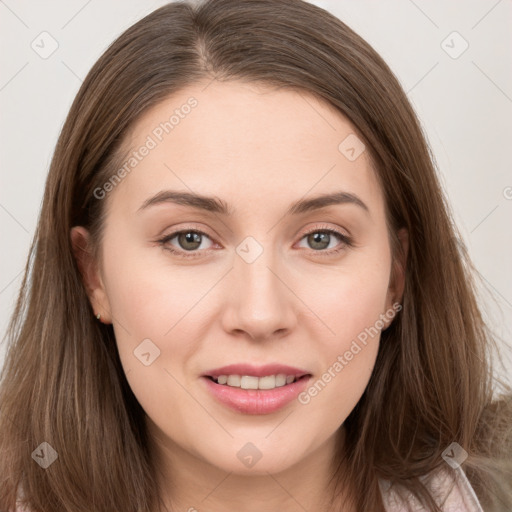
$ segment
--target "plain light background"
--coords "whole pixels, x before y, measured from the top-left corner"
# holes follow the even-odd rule
[[[485,315],[496,334],[511,345],[512,321],[512,174],[511,169],[512,119],[512,47],[510,40],[512,5],[510,0],[473,0],[462,2],[411,0],[328,0],[311,2],[332,12],[364,38],[378,51],[400,80],[419,117],[432,149],[455,219],[484,285],[479,299]],[[107,0],[56,0],[45,2],[18,0],[0,0],[0,39],[2,51],[0,57],[0,231],[1,249],[0,272],[0,334],[3,338],[21,282],[31,240],[37,223],[46,177],[57,138],[72,101],[89,69],[113,40],[132,24],[168,1]],[[498,373],[512,382],[512,355],[507,350],[504,367]],[[3,363],[6,346],[4,341],[0,346],[0,368]]]

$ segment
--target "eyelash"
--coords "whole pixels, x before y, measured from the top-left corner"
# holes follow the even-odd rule
[[[326,257],[333,256],[348,247],[353,247],[353,243],[352,238],[336,230],[322,226],[320,226],[303,234],[300,240],[309,235],[315,233],[324,233],[333,234],[339,237],[342,243],[342,246],[336,249],[311,251],[322,257]],[[201,256],[201,251],[192,251],[188,253],[180,250],[177,250],[166,244],[178,235],[184,233],[196,233],[211,238],[208,234],[200,230],[194,229],[183,229],[169,234],[162,238],[157,240],[157,243],[163,247],[163,248],[180,257],[187,258],[195,258]]]

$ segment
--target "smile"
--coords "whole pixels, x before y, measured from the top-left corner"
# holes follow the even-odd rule
[[[203,376],[201,380],[205,385],[207,392],[215,398],[218,402],[232,410],[240,413],[252,415],[261,415],[270,414],[280,410],[297,398],[299,394],[305,390],[312,375],[305,375],[287,384],[285,379],[285,385],[276,386],[276,378],[282,383],[282,377],[274,376],[259,378],[252,376],[245,376],[231,375],[229,376],[218,376],[229,378],[233,381],[253,385],[257,380],[258,388],[245,388],[241,386],[234,386],[227,383],[221,385],[215,378]],[[263,381],[263,386],[272,384],[274,378],[274,387],[268,387],[267,389],[259,388],[260,382]]]

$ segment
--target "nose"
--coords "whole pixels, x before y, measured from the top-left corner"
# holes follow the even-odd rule
[[[236,254],[234,260],[228,283],[229,294],[223,316],[223,326],[227,333],[244,336],[256,341],[279,338],[288,334],[294,329],[297,319],[297,308],[300,302],[293,293],[293,287],[287,278],[289,275],[283,265],[278,265],[270,250],[264,250],[260,256],[254,261],[250,262]]]

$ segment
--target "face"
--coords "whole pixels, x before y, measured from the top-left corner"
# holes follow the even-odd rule
[[[107,185],[96,195],[108,205],[100,272],[85,273],[94,310],[101,313],[103,322],[113,322],[119,353],[128,382],[147,415],[148,427],[160,446],[169,452],[187,454],[228,472],[241,473],[274,473],[299,464],[329,443],[361,397],[372,373],[379,345],[380,330],[391,324],[403,283],[391,280],[392,259],[385,216],[384,197],[369,159],[352,126],[337,110],[307,94],[236,82],[212,83],[205,89],[206,82],[186,88],[143,115],[124,142],[131,156],[137,150],[137,163],[114,184]],[[214,198],[209,201],[173,196],[168,191]],[[73,243],[88,234],[81,228],[73,228]],[[334,200],[314,203],[309,200],[330,194]],[[252,468],[249,457],[261,457]],[[226,375],[216,384],[211,377]]]

